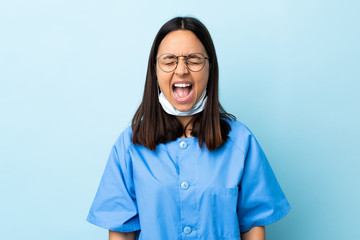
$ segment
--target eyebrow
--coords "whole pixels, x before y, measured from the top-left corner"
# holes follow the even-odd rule
[[[174,54],[170,54],[170,53],[163,58],[165,59],[171,59],[176,58],[178,57]],[[187,56],[189,58],[195,58],[200,59],[197,55],[196,57],[197,52],[193,53],[191,53],[187,55],[184,56]],[[180,55],[178,56],[182,56],[184,55]]]
[[[190,58],[195,58],[200,59],[200,57],[196,56],[196,53],[192,53],[188,55],[188,58],[192,57]]]
[[[165,55],[164,59],[172,59],[177,57],[173,54],[172,55],[170,54],[166,56]]]

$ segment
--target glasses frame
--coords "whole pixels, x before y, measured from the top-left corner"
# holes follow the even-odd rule
[[[187,55],[182,55],[176,56],[175,54],[169,53],[164,53],[159,56],[159,57],[155,57],[155,60],[159,61],[160,58],[164,55],[172,55],[176,57],[177,61],[176,60],[176,65],[174,69],[170,71],[166,71],[161,68],[160,64],[159,63],[159,68],[163,71],[167,73],[169,73],[175,71],[178,65],[179,59],[179,57],[184,57],[185,59],[185,65],[188,70],[192,72],[198,72],[202,70],[205,66],[206,62],[206,60],[209,60],[209,57],[206,57],[204,54],[200,53],[191,53]],[[202,55],[204,59],[204,63],[201,69],[196,71],[189,69],[188,64],[188,56],[193,54],[198,54]]]

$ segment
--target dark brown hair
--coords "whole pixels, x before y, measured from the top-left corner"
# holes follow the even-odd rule
[[[132,123],[132,143],[142,145],[149,149],[154,150],[159,143],[166,143],[175,140],[185,134],[185,130],[176,117],[168,114],[162,108],[158,99],[158,88],[156,72],[156,63],[155,59],[160,43],[167,34],[173,31],[180,30],[189,30],[194,33],[204,46],[209,57],[210,69],[207,87],[207,102],[204,110],[192,119],[193,126],[191,135],[198,138],[199,145],[203,148],[203,142],[210,151],[215,149],[224,143],[228,138],[231,128],[227,120],[236,119],[234,116],[226,112],[219,103],[218,90],[218,82],[219,76],[217,59],[214,44],[208,31],[204,25],[197,19],[190,17],[177,17],[168,21],[161,27],[154,40],[150,53],[143,97],[142,101],[133,118]]]

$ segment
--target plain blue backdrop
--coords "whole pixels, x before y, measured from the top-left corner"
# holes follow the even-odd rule
[[[47,0],[1,0],[0,5],[0,204],[0,239],[54,239],[107,239],[108,231],[87,223],[85,219],[97,189],[111,147],[122,130],[128,126],[142,96],[148,57],[152,42],[159,28],[168,20],[178,15],[196,16],[207,26],[215,42],[220,68],[220,99],[226,110],[234,114],[251,129],[261,144],[292,207],[291,212],[283,219],[267,227],[267,239],[282,240],[359,239],[360,194],[359,189],[360,179],[359,142],[360,64],[360,2],[356,0],[314,0],[292,1],[281,0],[227,1],[183,1]]]

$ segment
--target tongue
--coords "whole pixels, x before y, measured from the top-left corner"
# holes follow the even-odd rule
[[[190,93],[191,89],[191,87],[175,87],[175,89],[174,90],[179,98],[183,98],[187,97]]]

